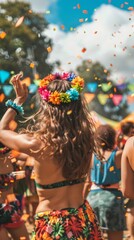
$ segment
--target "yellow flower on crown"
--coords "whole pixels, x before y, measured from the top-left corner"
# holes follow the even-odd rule
[[[78,76],[74,78],[71,83],[72,86],[78,86],[82,88],[84,87],[84,79]]]
[[[38,91],[44,101],[45,100],[46,102],[50,102],[55,105],[59,105],[62,103],[70,103],[71,101],[75,101],[79,99],[80,93],[83,89],[84,85],[84,81],[82,77],[77,76],[73,73],[67,73],[59,74],[61,73],[57,73],[53,74],[50,74],[42,79],[40,82]],[[70,89],[69,89],[65,92],[60,92],[56,91],[52,92],[50,91],[48,85],[55,80],[67,81],[71,84]]]
[[[53,103],[54,104],[59,105],[61,103],[60,94],[58,91],[54,91],[54,92],[50,94],[49,98],[49,102]]]

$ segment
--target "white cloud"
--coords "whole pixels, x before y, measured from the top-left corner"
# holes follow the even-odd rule
[[[51,4],[55,3],[57,0],[23,0],[30,3],[32,7],[33,10],[37,12],[45,12]],[[7,2],[7,0],[0,0],[0,2]],[[12,1],[16,1],[14,0],[9,0]]]
[[[110,68],[113,73],[113,78],[116,82],[120,78],[126,78],[128,79],[134,77],[134,69],[133,65],[134,61],[134,13],[118,9],[110,5],[103,5],[97,9],[93,16],[93,22],[89,23],[84,23],[75,30],[77,31],[69,32],[65,32],[55,25],[50,25],[48,30],[45,30],[45,34],[53,40],[53,49],[49,56],[49,62],[52,63],[58,60],[61,62],[62,69],[65,71],[71,70],[75,70],[77,66],[81,64],[84,59],[91,59],[94,61],[100,61],[106,68]],[[82,53],[82,48],[86,48],[86,52]],[[112,64],[112,66],[109,65]]]
[[[32,8],[34,11],[41,12],[45,12],[50,5],[56,2],[56,0],[24,0],[30,2],[32,6]]]

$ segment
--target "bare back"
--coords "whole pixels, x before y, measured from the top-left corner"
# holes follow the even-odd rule
[[[83,193],[84,183],[79,183],[81,184],[77,184],[70,186],[66,186],[49,189],[41,189],[37,188],[37,192],[39,197],[39,204],[37,208],[37,212],[41,212],[45,210],[61,209],[66,208],[73,207],[77,208],[83,203],[83,199],[82,195]],[[55,159],[48,157],[48,154],[45,152],[40,152],[40,154],[35,154],[32,156],[36,159],[35,162],[34,167],[35,181],[38,183],[42,185],[47,184],[51,184],[59,182],[66,180],[63,176],[62,171],[62,167],[58,165]]]

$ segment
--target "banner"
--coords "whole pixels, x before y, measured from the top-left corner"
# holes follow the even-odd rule
[[[6,96],[10,96],[11,92],[13,88],[11,85],[3,85],[2,90],[3,88],[3,91]]]
[[[87,83],[86,87],[87,85],[87,90],[92,93],[95,93],[97,89],[98,85],[97,83],[93,82],[91,83]]]
[[[127,88],[132,92],[134,92],[134,84],[128,84]]]
[[[123,95],[120,95],[114,94],[112,98],[112,100],[115,106],[118,106],[121,102],[123,98]]]
[[[95,95],[96,94],[85,93],[84,95],[86,99],[87,103],[89,103],[94,99]]]
[[[127,95],[127,101],[129,104],[134,103],[134,95]]]
[[[31,80],[30,77],[28,77],[24,79],[20,82],[27,84],[25,85],[28,86],[31,84]]]
[[[29,87],[29,93],[32,94],[36,93],[38,86],[34,84],[31,84]]]
[[[105,92],[109,91],[112,87],[112,85],[109,81],[109,83],[102,83],[101,86],[102,90]]]
[[[39,84],[41,80],[34,79],[36,80],[32,81],[36,84],[35,85],[39,86]]]
[[[97,97],[101,105],[105,105],[107,101],[107,99],[110,97],[108,95],[104,94],[98,94]]]
[[[6,80],[10,77],[10,73],[9,72],[4,70],[0,70],[0,83],[4,84]]]

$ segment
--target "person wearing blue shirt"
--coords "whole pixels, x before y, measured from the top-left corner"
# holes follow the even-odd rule
[[[125,229],[125,212],[122,193],[119,189],[119,183],[121,179],[121,162],[122,150],[118,150],[115,146],[116,136],[116,132],[110,125],[106,124],[107,125],[100,125],[97,129],[94,136],[97,145],[100,152],[102,156],[102,160],[96,155],[93,156],[91,166],[91,174],[90,176],[92,184],[91,189],[87,197],[87,199],[91,205],[95,212],[98,218],[102,230],[107,232],[109,240],[123,240],[123,232]]]

